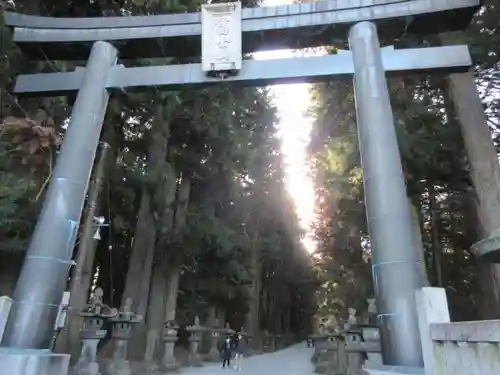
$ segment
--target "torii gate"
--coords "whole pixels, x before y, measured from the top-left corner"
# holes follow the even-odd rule
[[[323,2],[241,10],[240,3],[203,5],[201,13],[130,17],[74,18],[51,18],[5,13],[6,24],[14,29],[13,39],[26,54],[34,58],[87,59],[87,66],[71,72],[19,75],[14,90],[16,94],[62,95],[78,91],[70,121],[35,231],[14,294],[14,301],[3,339],[2,346],[26,349],[48,348],[60,298],[65,287],[78,226],[109,96],[115,90],[160,86],[171,88],[186,85],[200,87],[216,84],[236,84],[259,85],[332,79],[338,75],[354,75],[355,98],[361,158],[364,175],[365,199],[373,262],[373,275],[384,349],[384,363],[395,365],[421,365],[422,359],[414,295],[414,291],[421,286],[420,262],[412,241],[412,222],[385,75],[427,71],[466,71],[472,63],[466,46],[408,49],[380,48],[379,36],[387,40],[407,33],[427,34],[466,29],[481,0],[331,0]],[[264,49],[299,48],[327,45],[333,38],[348,39],[350,51],[338,55],[265,61],[242,60],[242,54]],[[132,58],[162,56],[171,51],[186,53],[190,56],[199,56],[202,46],[202,64],[126,68],[117,64],[117,57]]]

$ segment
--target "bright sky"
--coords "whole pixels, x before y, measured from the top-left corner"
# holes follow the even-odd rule
[[[309,89],[309,84],[289,84],[287,85],[277,85],[270,87],[274,97],[274,101],[279,113],[279,136],[281,140],[281,148],[285,158],[285,171],[286,185],[295,203],[298,216],[302,227],[307,230],[308,234],[303,240],[304,247],[310,252],[314,252],[315,246],[310,228],[314,218],[314,188],[308,163],[306,149],[309,142],[310,133],[312,128],[312,119],[305,115],[310,102]],[[289,58],[294,56],[294,51],[288,50],[261,52],[255,54],[255,59],[263,59]],[[272,6],[281,5],[293,2],[289,0],[264,0],[263,6]]]

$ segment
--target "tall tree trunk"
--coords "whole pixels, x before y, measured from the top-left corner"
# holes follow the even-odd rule
[[[181,179],[177,193],[177,201],[174,219],[174,227],[172,233],[174,240],[173,252],[177,252],[178,250],[176,245],[180,243],[185,231],[189,198],[191,190],[191,177],[185,174]],[[166,298],[165,311],[165,321],[171,320],[175,320],[178,293],[181,274],[182,259],[181,254],[176,253],[169,256],[170,264],[168,265]]]
[[[80,349],[80,345],[79,334],[82,321],[78,313],[84,309],[88,299],[97,244],[97,240],[93,238],[96,230],[95,221],[95,217],[98,213],[98,205],[106,167],[106,160],[110,147],[107,143],[103,143],[101,149],[101,154],[96,166],[94,178],[90,188],[83,228],[79,244],[76,253],[76,264],[73,270],[69,286],[70,296],[66,327],[60,334],[56,343],[56,351],[65,353],[70,352],[75,358]]]
[[[167,161],[169,133],[169,125],[164,119],[164,112],[163,105],[159,104],[156,109],[156,115],[151,134],[151,142],[148,150],[147,179],[142,191],[142,195],[134,239],[124,291],[122,298],[122,306],[128,297],[133,301],[134,312],[146,317],[148,308],[152,281],[153,263],[157,246],[157,236],[160,236],[163,225],[163,215],[168,206],[164,193],[165,186],[172,174],[165,176],[164,169],[171,167]],[[146,343],[145,321],[136,328],[136,335],[130,346],[130,354],[134,357],[143,355]]]
[[[169,244],[164,241],[170,235],[175,238],[180,230],[179,226],[185,225],[185,212],[189,193],[190,179],[183,179],[177,190],[177,179],[171,166],[167,163],[167,176],[164,182],[164,188],[160,189],[162,194],[158,194],[155,200],[158,208],[161,213],[161,218],[157,226],[159,232],[155,255],[155,260],[151,285],[147,315],[147,329],[146,352],[154,357],[162,356],[161,350],[160,339],[164,322],[168,320],[174,320],[176,307],[180,274],[180,265],[174,245],[171,250],[175,253],[170,255],[168,251]],[[176,210],[171,209],[177,195]]]
[[[217,307],[214,305],[209,305],[208,310],[204,324],[207,327],[215,327],[215,325],[217,317]],[[211,345],[212,335],[211,331],[207,331],[203,333],[202,338],[202,342],[201,346],[202,348],[202,352],[207,352],[211,349]]]
[[[168,270],[167,277],[167,284],[166,296],[165,311],[164,315],[165,321],[171,320],[175,320],[176,316],[177,301],[181,271],[180,266],[174,266]]]
[[[155,251],[148,307],[146,323],[147,327],[147,346],[153,345],[145,350],[152,353],[154,358],[160,358],[161,338],[163,322],[163,314],[162,314],[165,303],[166,290],[165,263],[163,249],[157,247]]]
[[[291,331],[291,321],[290,317],[291,313],[291,305],[290,292],[288,289],[284,294],[285,300],[283,304],[282,305],[282,327],[284,332],[286,333],[290,333]]]
[[[470,166],[470,174],[478,199],[478,210],[481,224],[487,236],[493,235],[500,227],[500,168],[496,151],[493,145],[491,134],[487,122],[483,106],[478,96],[473,72],[457,74],[450,74],[449,79],[449,87],[458,117]],[[489,278],[492,287],[493,295],[482,297],[490,300],[490,317],[500,318],[500,265],[496,264],[481,265],[488,270],[483,276]]]
[[[440,210],[436,201],[436,195],[432,184],[429,184],[428,192],[429,200],[430,222],[430,226],[431,246],[434,266],[435,272],[436,286],[440,287],[444,287],[443,272],[443,257],[441,245],[440,240],[440,230],[441,214]]]
[[[279,334],[283,333],[282,320],[282,307],[280,303],[278,301],[280,298],[281,293],[280,292],[277,287],[273,287],[272,300],[273,300],[272,307],[272,326],[274,333]]]
[[[216,323],[217,317],[217,306],[213,305],[209,307],[209,308],[207,316],[207,326],[210,327],[214,327]]]
[[[154,256],[156,233],[155,224],[152,215],[150,204],[150,197],[147,189],[143,188],[141,203],[138,215],[133,246],[131,253],[122,301],[122,307],[128,297],[133,301],[132,311],[146,317]],[[143,321],[135,328],[134,338],[129,346],[129,352],[132,359],[141,359],[141,353],[144,353],[145,337],[145,322]]]
[[[474,292],[471,297],[475,305],[478,314],[478,318],[483,320],[494,319],[495,315],[494,309],[492,309],[491,296],[495,295],[494,285],[491,281],[491,277],[489,264],[478,256],[476,259],[474,272],[475,276],[475,281]],[[484,229],[480,223],[479,214],[479,205],[477,201],[477,195],[474,189],[470,187],[469,191],[463,192],[463,204],[465,236],[470,243],[475,243],[481,238],[485,237]]]
[[[478,97],[473,72],[450,75],[449,83],[453,100],[455,104],[470,165],[470,174],[478,197],[481,223],[488,234],[500,228],[500,168],[498,158],[484,112],[484,108]]]
[[[166,172],[167,176],[164,182],[164,188],[160,190],[163,196],[158,196],[156,200],[162,213],[160,222],[158,228],[160,232],[155,249],[155,255],[147,315],[147,344],[146,352],[152,353],[153,357],[159,358],[162,355],[160,341],[163,329],[164,317],[163,311],[165,307],[168,290],[166,274],[168,256],[162,236],[173,231],[174,213],[172,206],[175,199],[177,188],[177,179],[170,164],[167,164]]]
[[[124,292],[122,298],[122,306],[129,297],[133,302],[133,311],[143,316],[147,315],[146,314],[154,255],[156,234],[156,231],[150,205],[150,199],[149,192],[144,188],[142,194],[141,202],[135,233],[136,233],[131,254]]]
[[[253,277],[250,289],[250,305],[246,320],[247,325],[246,329],[253,339],[252,342],[253,349],[259,349],[261,345],[260,329],[259,324],[260,320],[259,316],[260,310],[260,302],[262,270],[261,248],[258,245],[254,245],[251,264],[252,264]],[[253,242],[257,244],[257,240]]]
[[[259,330],[263,328],[264,330],[268,330],[267,322],[268,308],[268,296],[266,288],[261,286],[261,296],[259,304],[260,304],[259,315]],[[261,282],[262,284],[262,280],[261,278]]]
[[[420,267],[422,279],[422,286],[429,286],[427,270],[422,237],[421,229],[419,223],[419,209],[409,198],[409,202],[412,216],[413,232],[413,240],[414,250],[417,254],[419,260],[420,258]]]

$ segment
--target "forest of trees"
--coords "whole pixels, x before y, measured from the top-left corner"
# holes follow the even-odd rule
[[[95,259],[85,267],[79,299],[72,296],[75,309],[82,308],[93,287],[102,287],[106,304],[118,308],[127,297],[133,300],[133,311],[144,316],[143,332],[159,336],[165,319],[191,324],[195,315],[210,325],[218,318],[236,328],[243,327],[257,339],[265,332],[302,334],[312,330],[312,316],[345,318],[347,307],[356,307],[361,314],[372,294],[370,252],[363,201],[363,180],[358,151],[352,83],[350,79],[312,85],[310,114],[315,120],[309,151],[316,187],[317,220],[313,229],[318,251],[310,257],[300,241],[304,234],[283,180],[284,162],[277,134],[277,114],[267,88],[220,87],[201,90],[160,91],[155,88],[139,93],[122,92],[111,97],[101,139],[110,145],[96,214],[105,217],[110,226],[101,230],[102,239],[95,242]],[[487,0],[468,31],[418,40],[405,35],[397,42],[406,46],[469,43],[474,62],[474,69],[484,108],[468,89],[472,74],[393,77],[389,82],[410,200],[422,232],[423,253],[429,284],[446,288],[454,319],[500,317],[500,272],[497,266],[480,261],[471,252],[471,245],[500,227],[500,174],[497,158],[485,120],[496,138],[500,133],[498,91],[500,80],[498,23],[500,7],[495,0]],[[70,70],[85,62],[29,61],[10,40],[10,31],[1,24],[0,54],[0,295],[11,295],[35,224],[71,110],[72,98],[14,98],[10,93],[18,73]],[[1,3],[3,8],[23,13],[70,17],[151,14],[197,11],[201,1],[85,0],[22,0]],[[157,59],[121,62],[128,65],[159,65],[173,62],[171,56]],[[77,337],[69,331],[66,345],[73,345]],[[245,6],[259,5],[246,1]]]
[[[111,226],[101,229],[102,240],[96,242],[95,261],[84,270],[81,288],[84,298],[72,297],[73,309],[82,308],[91,289],[100,286],[104,291],[104,302],[118,308],[127,297],[133,299],[133,311],[145,317],[143,327],[150,334],[160,335],[165,320],[176,320],[181,324],[191,324],[196,315],[207,325],[213,325],[216,318],[229,322],[236,330],[242,327],[257,339],[261,333],[281,334],[286,333],[304,334],[309,331],[314,305],[314,279],[309,258],[301,245],[302,230],[298,224],[293,203],[284,186],[283,178],[284,168],[277,131],[277,117],[267,88],[231,88],[221,87],[202,90],[160,91],[154,87],[143,93],[120,93],[111,97],[101,139],[110,145],[96,216],[104,216]],[[2,28],[0,78],[1,95],[0,168],[0,295],[11,295],[15,284],[57,154],[71,108],[71,98],[14,98],[10,93],[17,73],[73,69],[74,63],[53,61],[29,61],[9,39],[9,30]],[[11,9],[23,13],[63,16],[87,16],[121,14],[147,14],[196,11],[201,3],[194,1],[157,2],[61,1],[29,0],[17,1]],[[123,62],[127,64],[167,64],[172,57],[147,61]],[[70,332],[65,345],[73,345],[78,336]]]
[[[404,36],[395,43],[409,47],[432,45],[468,44],[472,55],[476,80],[484,108],[467,85],[472,81],[471,73],[463,74],[396,77],[388,79],[409,198],[422,233],[423,255],[429,285],[446,287],[453,319],[460,320],[499,318],[500,312],[498,289],[499,267],[480,260],[471,252],[471,245],[499,228],[499,170],[497,157],[486,122],[494,136],[494,144],[498,151],[500,101],[498,93],[500,79],[498,18],[500,14],[500,3],[495,0],[486,0],[467,31],[420,39]],[[314,231],[318,243],[317,266],[322,272],[322,286],[318,291],[320,315],[346,316],[346,307],[354,307],[361,311],[366,308],[366,298],[372,295],[370,252],[363,200],[363,181],[358,149],[353,92],[351,80],[315,84],[311,90],[312,101],[310,114],[315,120],[310,149],[315,179],[317,200],[316,205],[318,219]],[[330,52],[335,53],[335,45]],[[393,41],[380,41],[387,44]]]

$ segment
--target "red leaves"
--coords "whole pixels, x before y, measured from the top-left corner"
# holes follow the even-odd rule
[[[54,123],[52,118],[48,117],[44,111],[40,110],[36,115],[34,119],[28,118],[22,118],[6,117],[0,125],[0,136],[9,135],[9,139],[10,147],[6,148],[2,155],[16,151],[22,154],[23,163],[27,163],[28,159],[36,163],[36,159],[40,159],[41,154],[52,146],[58,146],[61,140],[53,127]]]

